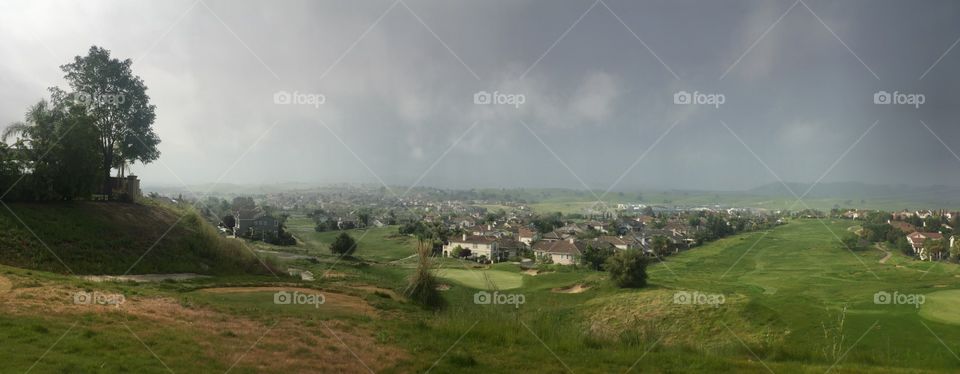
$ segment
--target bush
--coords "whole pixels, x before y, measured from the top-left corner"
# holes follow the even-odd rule
[[[335,254],[343,255],[348,256],[352,255],[355,251],[357,246],[356,241],[348,234],[343,232],[338,235],[334,241],[330,246],[331,252]]]
[[[618,253],[608,258],[605,267],[609,271],[611,280],[619,287],[624,288],[638,288],[646,286],[647,275],[646,270],[649,260],[638,251],[634,250],[626,250]]]

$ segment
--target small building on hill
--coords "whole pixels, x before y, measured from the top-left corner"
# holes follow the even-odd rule
[[[271,215],[265,213],[260,208],[255,209],[241,209],[235,213],[236,224],[234,230],[234,235],[244,237],[275,237],[279,236],[280,224],[279,220]]]

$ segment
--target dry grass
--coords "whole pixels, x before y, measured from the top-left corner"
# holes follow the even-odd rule
[[[293,319],[281,319],[271,323],[257,321],[204,308],[186,307],[177,300],[169,297],[129,298],[121,306],[77,305],[73,304],[73,293],[79,290],[57,285],[46,284],[37,286],[12,289],[6,292],[0,291],[0,312],[11,315],[44,315],[54,318],[76,319],[80,314],[99,313],[119,317],[124,320],[151,321],[144,327],[138,327],[136,333],[143,339],[159,338],[170,330],[181,331],[189,335],[211,360],[219,360],[227,368],[236,363],[240,367],[254,367],[257,371],[284,372],[363,373],[384,370],[409,357],[402,349],[377,342],[376,332],[370,329],[337,321],[306,322]],[[358,297],[326,292],[326,303],[354,309],[363,314],[373,314],[375,310]],[[248,292],[280,290],[274,287],[209,288],[204,292]],[[127,334],[117,323],[93,328]],[[0,277],[0,287],[10,281]],[[303,292],[318,292],[310,289],[302,289]]]

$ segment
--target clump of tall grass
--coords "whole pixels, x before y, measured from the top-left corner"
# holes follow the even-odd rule
[[[182,218],[182,223],[186,229],[190,231],[190,237],[187,242],[191,249],[200,257],[209,260],[210,272],[221,274],[287,274],[275,262],[273,258],[268,257],[260,258],[240,240],[222,237],[213,226],[202,218],[194,211],[190,211]]]
[[[405,293],[408,298],[428,309],[442,309],[445,305],[445,301],[437,289],[439,283],[432,272],[433,267],[430,257],[432,250],[431,246],[425,245],[423,238],[418,242],[417,253],[418,256],[416,269],[409,279],[409,283]]]

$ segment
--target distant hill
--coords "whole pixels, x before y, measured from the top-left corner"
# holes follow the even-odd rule
[[[130,274],[190,272],[204,274],[266,273],[267,269],[237,240],[221,238],[212,226],[194,213],[163,206],[104,202],[71,202],[67,203],[8,203],[15,216],[5,209],[0,210],[0,263],[13,266],[69,274],[67,267],[76,274],[123,274],[130,270]]]
[[[882,201],[899,201],[903,203],[904,208],[911,207],[917,208],[926,207],[934,208],[938,207],[947,208],[960,206],[960,187],[939,185],[931,186],[886,185],[851,182],[820,183],[810,189],[812,184],[787,182],[786,184],[796,195],[801,196],[811,189],[804,199],[824,199]],[[743,192],[754,196],[787,197],[793,196],[782,183],[770,183]]]

